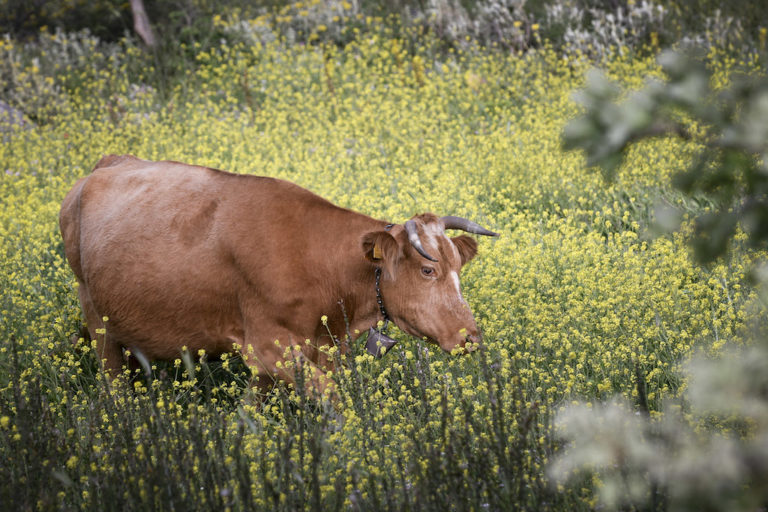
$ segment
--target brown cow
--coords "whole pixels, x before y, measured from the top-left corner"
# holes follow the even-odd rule
[[[242,175],[170,161],[152,162],[129,156],[107,155],[99,161],[92,174],[78,181],[63,201],[59,219],[66,256],[79,282],[79,295],[89,329],[108,372],[114,375],[123,364],[123,349],[139,350],[147,359],[174,360],[185,345],[194,355],[200,348],[213,355],[231,351],[235,343],[252,355],[248,363],[263,386],[276,376],[293,382],[293,372],[284,365],[285,346],[301,347],[302,359],[315,370],[329,363],[318,347],[340,341],[344,351],[348,332],[363,332],[387,317],[409,334],[429,339],[448,351],[480,340],[475,320],[461,293],[458,272],[477,252],[477,242],[469,236],[445,237],[444,228],[497,236],[467,219],[421,214],[401,225],[394,225],[339,207],[292,183],[272,178]],[[313,385],[322,385],[316,376]]]

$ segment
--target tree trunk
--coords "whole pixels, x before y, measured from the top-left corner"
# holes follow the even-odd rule
[[[156,46],[156,39],[145,10],[143,0],[130,0],[130,3],[134,21],[134,29],[145,44],[151,48]]]

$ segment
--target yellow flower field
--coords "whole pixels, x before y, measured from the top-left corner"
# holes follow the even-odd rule
[[[705,269],[692,262],[683,232],[654,239],[650,234],[654,204],[661,198],[698,212],[708,204],[681,198],[669,185],[670,174],[686,166],[691,147],[663,140],[640,144],[630,154],[616,182],[608,184],[575,153],[564,153],[559,145],[562,128],[577,111],[569,96],[581,85],[588,64],[543,48],[520,55],[469,49],[436,57],[382,30],[366,32],[345,47],[239,43],[196,54],[197,67],[167,96],[147,85],[127,54],[94,55],[97,66],[78,65],[48,81],[38,65],[17,58],[19,42],[0,41],[1,65],[16,72],[16,87],[46,95],[39,123],[0,128],[0,456],[7,464],[0,476],[19,485],[0,496],[44,509],[98,509],[114,500],[139,506],[233,509],[481,508],[476,504],[533,509],[588,507],[589,495],[580,489],[557,490],[547,484],[543,469],[556,446],[550,435],[549,413],[578,397],[599,400],[618,393],[637,398],[636,367],[643,376],[652,408],[678,396],[685,385],[677,375],[680,359],[700,348],[711,354],[748,328],[754,293],[745,280],[752,257],[737,246],[728,260]],[[70,343],[82,322],[73,276],[64,258],[56,217],[65,192],[106,153],[130,153],[146,159],[169,159],[290,180],[344,206],[399,224],[423,211],[468,217],[502,234],[499,239],[479,239],[479,255],[463,272],[463,290],[483,331],[487,351],[456,357],[404,335],[391,353],[375,361],[358,346],[339,379],[343,396],[339,409],[284,391],[273,393],[265,404],[249,400],[241,361],[229,358],[188,368],[183,360],[156,365],[158,379],[106,388],[87,342]],[[608,61],[609,76],[635,87],[656,70],[653,55]],[[716,61],[723,82],[736,62]]]

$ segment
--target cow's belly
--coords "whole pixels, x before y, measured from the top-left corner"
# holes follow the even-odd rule
[[[171,359],[178,358],[183,346],[195,354],[201,349],[215,355],[232,349],[232,343],[243,343],[243,328],[238,305],[234,297],[215,289],[204,289],[199,286],[180,287],[178,282],[156,279],[151,282],[121,277],[119,286],[96,286],[89,289],[97,314],[108,317],[106,324],[108,338],[125,347],[139,348],[150,359]],[[107,280],[111,282],[118,281],[117,276],[110,276]]]

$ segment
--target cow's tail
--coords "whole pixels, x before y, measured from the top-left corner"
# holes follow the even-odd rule
[[[74,273],[81,285],[84,285],[84,275],[81,264],[81,202],[82,190],[88,178],[87,176],[78,181],[68,193],[62,203],[59,218],[59,224],[64,244],[64,249],[65,255]]]

